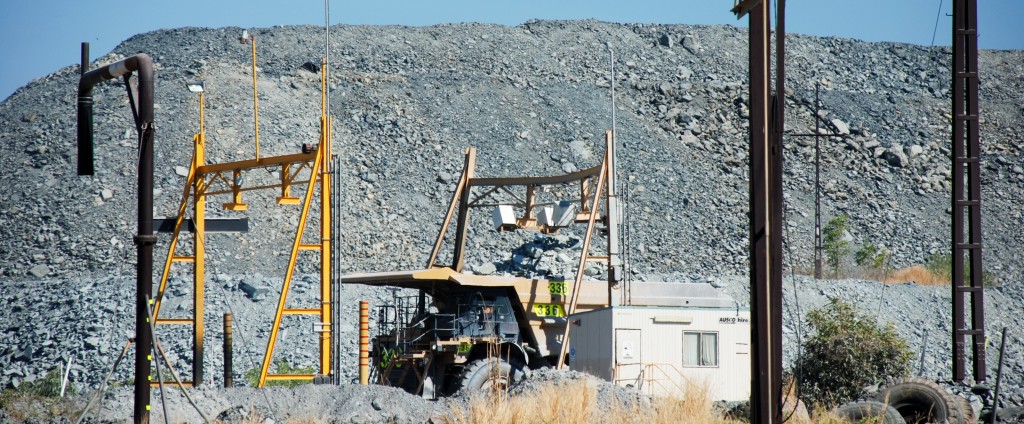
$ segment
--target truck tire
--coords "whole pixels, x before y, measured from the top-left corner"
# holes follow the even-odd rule
[[[868,400],[849,403],[841,406],[834,411],[834,414],[852,422],[859,422],[866,419],[872,419],[879,423],[886,424],[902,424],[906,422],[899,412],[894,408],[881,402]]]
[[[961,422],[966,424],[968,423],[972,424],[977,423],[973,408],[968,400],[961,396],[954,395],[955,405],[956,405]]]
[[[511,384],[527,378],[528,370],[522,363],[514,359],[510,362],[500,358],[484,358],[473,361],[466,366],[460,381],[459,389],[464,391],[493,390],[505,391]]]
[[[901,381],[881,391],[875,396],[875,400],[888,404],[897,410],[907,423],[919,423],[923,422],[936,423],[967,424],[971,422],[970,414],[962,409],[962,404],[957,402],[954,397],[933,381],[920,378],[910,378]]]

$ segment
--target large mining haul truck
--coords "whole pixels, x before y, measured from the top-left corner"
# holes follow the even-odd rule
[[[499,388],[526,377],[532,368],[557,365],[566,326],[567,285],[564,281],[461,274],[448,267],[413,271],[348,275],[344,282],[416,289],[395,291],[392,301],[377,308],[375,333],[371,345],[371,382],[399,387],[429,398],[450,394],[461,389]],[[588,310],[607,305],[608,291],[605,282],[582,282],[576,310]]]
[[[342,283],[395,287],[393,301],[377,307],[375,336],[372,341],[370,382],[400,387],[428,398],[437,398],[464,389],[501,387],[527,376],[530,369],[547,366],[562,366],[571,355],[564,342],[569,335],[567,315],[619,303],[627,291],[620,289],[621,264],[619,260],[617,207],[614,186],[614,153],[611,132],[606,135],[606,152],[601,165],[566,175],[548,177],[474,178],[475,149],[467,149],[464,169],[426,268],[420,270],[343,275]],[[551,234],[572,224],[586,224],[586,233],[574,281],[466,274],[462,272],[470,209],[492,207],[492,219],[498,231],[531,230]],[[436,264],[448,228],[457,212],[451,264]],[[595,260],[607,264],[606,281],[582,281],[584,265]],[[593,257],[588,253],[595,228],[606,238],[607,255]],[[575,197],[571,200],[551,198],[559,195]]]

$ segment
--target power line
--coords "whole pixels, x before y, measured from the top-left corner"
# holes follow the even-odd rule
[[[943,1],[941,0],[940,0],[935,22],[931,44],[932,47],[934,47],[936,32],[937,34],[937,28],[939,20],[941,13]]]

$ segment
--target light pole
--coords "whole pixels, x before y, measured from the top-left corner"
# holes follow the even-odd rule
[[[252,48],[252,66],[254,110],[254,127],[255,149],[255,156],[258,161],[260,156],[259,141],[258,106],[258,91],[257,80],[256,57],[256,38],[245,29],[239,41],[243,44],[250,41]]]
[[[193,311],[194,318],[193,329],[193,382],[195,386],[201,385],[204,378],[203,365],[204,352],[205,310],[205,187],[204,176],[198,173],[198,168],[205,165],[205,144],[204,101],[205,83],[201,80],[193,80],[186,84],[188,91],[199,94],[199,132],[194,137],[194,160],[192,174],[195,180],[193,197],[194,213],[193,221],[195,226],[194,236]]]
[[[204,123],[204,102],[205,82],[202,80],[193,80],[186,83],[187,88],[190,92],[199,94],[199,113],[200,117],[199,126],[199,134],[202,138],[205,134]]]

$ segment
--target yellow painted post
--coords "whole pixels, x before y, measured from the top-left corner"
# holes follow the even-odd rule
[[[257,76],[256,53],[256,41],[254,36],[250,36],[250,38],[252,49],[252,72],[253,80],[254,102],[254,128],[255,150],[255,157],[258,161],[260,157],[259,139],[258,108],[258,93]]]
[[[292,205],[299,204],[299,199],[291,195],[290,187],[293,177],[291,168],[292,164],[290,163],[283,163],[280,177],[281,185],[281,196],[276,199],[276,203],[283,205]]]
[[[583,207],[588,208],[589,218],[581,250],[581,254],[570,299],[566,316],[571,316],[575,311],[579,297],[585,267],[589,253],[592,236],[599,207],[599,203],[609,171],[609,149],[607,149],[598,176],[598,180],[593,194],[592,205],[588,205],[584,196]],[[562,370],[565,365],[565,358],[570,346],[570,331],[571,325],[567,324],[564,330],[559,354],[556,360],[556,369]]]
[[[171,239],[167,257],[162,273],[157,296],[155,300],[154,311],[154,320],[158,319],[162,303],[162,297],[167,287],[169,278],[171,265],[175,262],[175,254],[181,233],[181,228],[185,220],[185,213],[190,195],[190,188],[194,186],[197,166],[195,160],[195,152],[194,154],[180,205],[179,206],[174,231]],[[199,134],[194,134],[194,145],[199,144]]]
[[[232,202],[223,204],[224,209],[237,211],[242,210],[247,210],[247,205],[242,200],[241,190],[243,181],[240,169],[234,169],[232,173],[231,190],[232,188]]]
[[[324,324],[319,333],[320,361],[320,373],[325,376],[331,372],[331,336],[334,330],[334,325],[331,319],[332,315],[331,310],[331,248],[332,244],[331,221],[331,188],[332,181],[330,171],[331,158],[330,154],[331,124],[326,109],[321,119],[320,157],[322,156],[319,169],[313,171],[321,173],[320,188],[320,238],[321,242],[320,257],[320,289],[321,302],[320,321]],[[323,97],[326,97],[326,80],[322,71],[322,85]]]
[[[368,385],[369,373],[369,326],[368,322],[369,314],[369,305],[367,301],[360,301],[359,304],[359,377],[359,384],[364,385]]]
[[[204,338],[205,250],[205,179],[203,175],[197,175],[196,182],[194,186],[194,222],[195,226],[194,241],[194,256],[193,279],[194,285],[193,298],[194,302],[193,319],[193,382],[195,386],[201,385],[203,378]],[[203,106],[204,100],[203,93],[200,91],[200,132],[196,138],[195,159],[197,167],[205,165],[205,131],[203,125]]]

